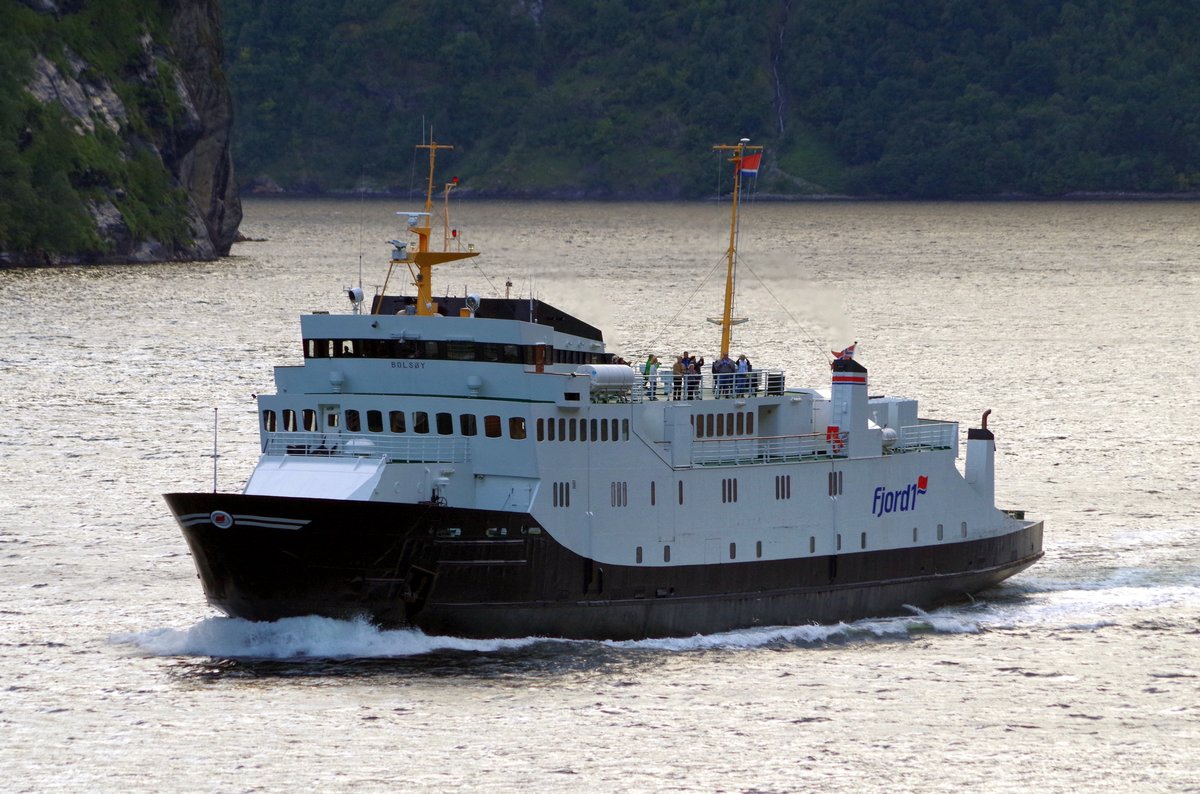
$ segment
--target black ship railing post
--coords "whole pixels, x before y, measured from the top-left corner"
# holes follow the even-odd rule
[[[218,408],[214,406],[213,453],[212,451],[213,467],[213,494],[217,493],[218,483]]]

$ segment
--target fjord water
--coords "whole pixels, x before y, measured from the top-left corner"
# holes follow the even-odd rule
[[[206,605],[185,545],[159,494],[211,488],[214,407],[218,421],[219,487],[239,489],[257,457],[253,394],[272,389],[271,366],[300,363],[299,313],[348,310],[344,287],[381,284],[399,202],[248,200],[243,231],[252,238],[219,263],[0,271],[0,359],[4,462],[0,499],[0,788],[11,791],[88,790],[285,791],[307,786],[322,790],[811,791],[1197,790],[1200,771],[1200,461],[1197,443],[1200,273],[1194,203],[750,204],[744,212],[735,353],[789,372],[789,386],[826,384],[828,351],[856,341],[874,393],[918,397],[922,416],[974,424],[988,407],[997,441],[997,503],[1046,519],[1046,558],[1035,567],[966,605],[830,627],[765,628],[722,635],[646,642],[470,641],[312,618],[262,625],[219,617]],[[435,272],[437,292],[536,295],[601,327],[611,348],[631,360],[715,351],[723,271],[727,205],[461,203],[451,224],[485,255]]]

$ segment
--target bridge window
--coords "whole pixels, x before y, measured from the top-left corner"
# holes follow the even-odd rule
[[[303,414],[302,414],[304,430],[308,432],[316,432],[318,428],[317,425],[317,412],[313,409],[303,409]]]
[[[436,415],[436,421],[437,433],[440,435],[449,435],[453,434],[453,418],[451,413],[447,412],[438,412]]]
[[[420,434],[429,434],[429,424],[428,413],[424,411],[417,411],[413,413],[413,432]]]
[[[466,413],[460,415],[460,431],[463,436],[473,436],[477,435],[477,421],[475,415]]]
[[[297,428],[296,413],[294,409],[283,409],[283,430],[289,432],[296,432]]]
[[[470,341],[456,341],[452,340],[447,343],[447,358],[450,360],[472,360],[476,359],[475,343]]]
[[[511,417],[509,420],[509,438],[519,440],[527,438],[526,421],[524,417]]]
[[[393,433],[406,433],[405,413],[402,411],[389,411],[389,417],[390,431]]]
[[[262,423],[263,429],[267,432],[275,432],[276,428],[276,415],[274,411],[270,410],[264,410],[262,413]]]
[[[361,432],[361,422],[359,410],[348,410],[345,412],[346,422],[346,428],[348,432]]]
[[[484,419],[485,435],[490,438],[498,438],[502,436],[502,429],[501,418],[497,415],[486,415]]]
[[[382,412],[378,410],[369,410],[367,413],[367,424],[369,432],[382,432],[383,427],[382,420]]]

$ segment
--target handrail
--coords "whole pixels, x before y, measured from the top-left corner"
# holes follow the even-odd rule
[[[893,450],[908,451],[920,449],[943,449],[955,447],[958,424],[946,422],[923,422],[919,424],[901,427],[898,434],[898,441]]]
[[[844,458],[848,432],[834,433],[817,433],[800,435],[747,437],[711,439],[696,439],[692,441],[692,463],[699,465],[764,463],[815,458]]]
[[[267,432],[263,438],[263,453],[269,455],[289,455],[384,458],[391,462],[465,462],[470,460],[470,441],[467,437],[412,434],[381,434],[298,432]]]
[[[763,395],[782,395],[785,387],[785,374],[783,370],[755,370],[745,373],[701,373],[676,377],[673,372],[660,370],[653,376],[649,377],[637,371],[637,380],[632,387],[592,388],[592,402],[608,402],[615,401],[640,403],[649,400],[689,400],[738,399]]]
[[[766,463],[801,460],[824,460],[845,458],[849,431],[780,436],[762,436],[692,439],[692,465],[722,465]],[[955,445],[958,424],[939,422],[924,422],[918,425],[903,427],[899,431],[897,444],[890,449],[885,450],[886,454],[899,454],[925,450],[952,449]]]

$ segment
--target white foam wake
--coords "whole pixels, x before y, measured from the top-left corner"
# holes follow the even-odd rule
[[[281,619],[273,622],[255,622],[230,618],[209,618],[185,629],[163,628],[112,637],[114,642],[133,646],[147,654],[157,656],[195,656],[227,658],[284,659],[331,659],[407,657],[445,650],[488,652],[522,647],[542,640],[535,638],[511,640],[473,640],[451,637],[429,636],[418,630],[382,630],[363,620],[348,621],[312,616]]]
[[[773,626],[680,638],[593,642],[538,638],[480,640],[428,635],[416,629],[382,630],[363,620],[343,621],[318,617],[297,617],[262,624],[233,618],[208,618],[186,629],[162,628],[113,637],[113,642],[131,646],[148,655],[292,660],[408,657],[443,651],[486,653],[523,648],[541,642],[680,652],[713,649],[747,649],[775,645],[804,645],[891,638],[900,639],[919,633],[957,634],[1016,628],[1094,630],[1154,611],[1200,610],[1200,586],[1189,582],[1128,584],[1130,577],[1116,573],[1105,582],[1070,582],[1030,579],[1005,587],[998,597],[926,612],[910,606],[911,615],[826,625]]]

